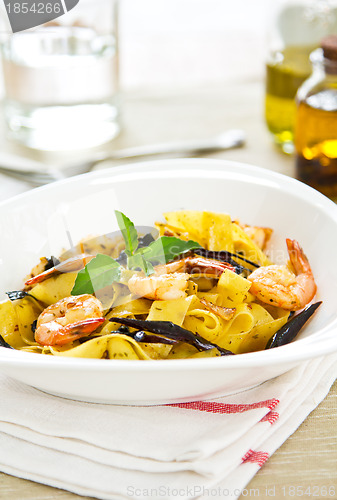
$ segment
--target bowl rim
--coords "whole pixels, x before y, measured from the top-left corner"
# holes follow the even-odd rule
[[[66,368],[76,372],[84,368],[93,371],[132,371],[141,369],[143,371],[167,371],[175,370],[187,371],[200,369],[205,370],[261,367],[270,365],[295,363],[325,355],[337,350],[337,335],[333,335],[337,325],[337,315],[332,322],[315,332],[314,338],[309,337],[295,341],[287,345],[266,351],[259,351],[230,356],[222,356],[214,358],[204,358],[157,360],[154,364],[152,360],[127,360],[109,360],[48,356],[0,347],[0,360],[2,364],[41,367],[52,370]],[[174,176],[182,177],[188,173],[195,172],[202,177],[210,179],[211,175],[229,177],[237,180],[241,177],[255,182],[259,180],[274,186],[282,191],[286,190],[295,195],[299,199],[304,199],[314,205],[337,224],[337,207],[335,203],[314,189],[295,179],[280,173],[245,163],[222,159],[194,158],[177,158],[166,160],[154,160],[107,168],[61,180],[20,194],[0,202],[0,217],[2,210],[39,194],[60,189],[64,186],[74,184],[78,187],[82,184],[99,182],[108,177],[111,183],[121,180],[134,180],[138,177],[145,179],[147,175],[153,178],[154,173],[161,177]],[[321,343],[323,335],[327,342]]]

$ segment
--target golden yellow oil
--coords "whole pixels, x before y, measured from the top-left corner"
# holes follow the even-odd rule
[[[331,198],[336,199],[337,195],[337,88],[322,91],[315,95],[309,96],[305,102],[300,102],[298,106],[295,131],[296,162],[297,176],[300,180],[315,188]]]
[[[293,153],[294,126],[296,109],[295,98],[298,88],[311,73],[311,64],[309,58],[310,52],[316,48],[313,46],[289,46],[283,51],[275,52],[272,56],[266,67],[266,86],[265,109],[265,117],[268,128],[273,135],[276,143],[281,146],[282,150],[286,153]]]

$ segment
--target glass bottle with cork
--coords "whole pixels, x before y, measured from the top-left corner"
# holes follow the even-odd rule
[[[298,179],[317,189],[330,198],[337,200],[337,35],[331,35],[322,40],[321,47],[313,52],[310,57],[313,67],[312,75],[307,79],[299,89],[297,95],[297,108],[295,130],[296,168]]]
[[[266,72],[265,119],[269,130],[272,134],[275,142],[284,153],[291,154],[294,150],[294,127],[296,110],[295,97],[298,89],[311,73],[310,54],[313,50],[319,47],[320,40],[327,35],[337,32],[337,0],[274,0],[269,18],[268,43],[269,48],[267,57]]]

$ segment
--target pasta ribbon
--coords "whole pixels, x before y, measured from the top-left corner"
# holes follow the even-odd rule
[[[219,305],[230,308],[235,307],[243,302],[247,297],[251,284],[249,281],[231,271],[226,269],[224,273],[220,277],[217,287],[215,289],[219,295]]]
[[[151,300],[142,298],[128,301],[114,308],[105,316],[106,320],[103,324],[100,331],[100,335],[107,335],[114,331],[118,330],[120,324],[109,321],[111,317],[125,317],[134,318],[138,316],[148,315],[152,302]]]
[[[199,351],[194,347],[188,344],[182,343],[173,347],[167,359],[175,359],[198,358],[202,358],[215,357],[220,356],[220,352],[216,348],[203,351]]]
[[[271,318],[271,320],[263,323],[259,323],[255,325],[252,329],[245,337],[239,347],[237,352],[240,353],[253,352],[257,351],[264,350],[270,338],[288,321],[289,312],[285,310],[283,315],[276,319]]]
[[[232,235],[232,228],[231,217],[227,214],[223,214],[211,212],[203,212],[203,225],[206,230],[205,233],[207,236],[207,249],[218,251],[227,251],[234,252],[234,247]]]
[[[227,326],[223,329],[221,338],[217,342],[219,346],[229,350],[236,354],[238,353],[239,347],[241,343],[245,337],[252,329],[254,325],[254,317],[251,306],[248,304],[239,304],[236,308],[236,312],[233,318],[227,322]]]
[[[32,324],[38,317],[43,310],[43,309],[33,298],[26,297],[15,301],[13,303],[17,318],[17,322],[19,331],[23,344],[27,344],[30,345],[35,344],[34,334],[32,330]]]
[[[14,348],[19,349],[26,345],[24,341],[22,340],[19,329],[18,320],[15,308],[13,304],[9,299],[0,303],[0,316],[1,334],[5,341]]]
[[[50,347],[50,351],[53,355],[69,357],[94,358],[102,358],[106,357],[110,359],[152,359],[145,352],[140,345],[130,337],[122,334],[111,334],[105,336],[93,338],[82,344],[70,348],[67,346],[62,348]]]
[[[163,214],[166,220],[168,225],[178,229],[178,231],[184,231],[188,233],[188,238],[193,239],[197,242],[204,247],[208,244],[208,239],[203,222],[203,212],[199,211],[185,210],[174,212],[168,212]]]
[[[195,300],[194,296],[187,296],[189,297],[170,300],[158,300],[153,302],[148,315],[147,320],[155,320],[170,321],[180,326],[182,325],[186,314],[191,304]]]
[[[185,211],[171,212],[163,213],[168,225],[167,229],[172,231],[177,236],[195,240],[204,248],[216,251],[224,250],[233,252],[234,248],[232,233],[232,224],[230,216],[226,214],[212,212],[184,210]],[[162,234],[165,234],[165,225],[159,225]]]
[[[246,258],[260,265],[266,266],[272,264],[272,263],[264,253],[252,240],[240,226],[236,223],[232,223],[232,231],[234,247],[234,251],[237,253],[242,252]],[[250,267],[249,264],[244,266]]]
[[[283,310],[283,312],[279,311],[280,316],[276,319],[265,309],[261,305],[254,303],[249,304],[242,304],[238,307],[235,315],[228,327],[223,337],[219,340],[218,345],[228,349],[236,354],[255,351],[264,349],[268,341],[288,320],[289,312]]]
[[[220,294],[219,293],[209,292],[199,292],[198,291],[197,296],[200,299],[204,299],[218,306],[221,306],[222,304],[222,298]]]
[[[69,273],[64,273],[54,276],[50,277],[44,281],[35,285],[29,293],[47,306],[55,303],[62,299],[71,295],[71,291],[74,285],[77,276],[77,272],[71,272]]]
[[[134,300],[128,301],[116,307],[106,315],[106,319],[110,319],[112,317],[124,317],[141,315],[148,314],[152,305],[152,301],[144,298],[140,298]]]
[[[217,340],[221,337],[223,333],[225,320],[224,320],[217,315],[212,312],[205,309],[197,308],[199,309],[193,309],[187,312],[183,326],[184,328],[200,335],[211,342],[217,343]]]
[[[184,343],[180,343],[178,344],[173,346],[168,356],[168,359],[183,359],[188,358],[198,353],[199,351],[193,346],[189,344]]]

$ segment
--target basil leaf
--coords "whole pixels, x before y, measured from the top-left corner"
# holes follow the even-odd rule
[[[127,259],[127,268],[130,269],[130,270],[139,268],[145,272],[144,260],[141,254],[137,252],[136,251],[135,255],[129,256]]]
[[[150,276],[149,275],[154,273],[155,271],[153,265],[148,261],[144,261],[146,264],[146,271],[145,269],[146,276]]]
[[[103,254],[97,254],[85,267],[83,270],[79,271],[73,288],[70,295],[92,294],[101,289],[119,280],[120,278],[121,266],[112,258]]]
[[[173,260],[177,256],[194,249],[202,247],[201,245],[193,240],[184,241],[175,237],[163,236],[152,242],[147,248],[139,249],[136,253],[141,253],[146,261],[151,262],[159,262],[164,264]]]
[[[146,275],[147,276],[153,273],[154,269],[151,263],[146,261],[143,256],[142,253],[137,251],[133,256],[128,257],[127,265],[128,269],[135,269],[140,268]]]
[[[117,220],[118,225],[122,233],[125,243],[125,253],[129,256],[133,255],[136,250],[138,246],[138,238],[137,231],[134,225],[131,220],[120,211],[115,210],[115,213]]]

